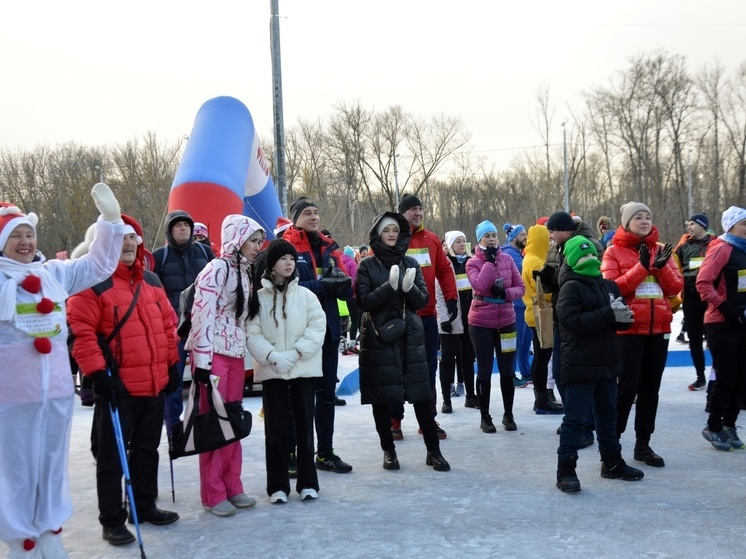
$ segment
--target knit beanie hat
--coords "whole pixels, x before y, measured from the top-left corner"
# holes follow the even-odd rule
[[[597,257],[598,255],[595,245],[582,235],[576,235],[568,240],[564,245],[563,252],[567,264],[578,274],[592,277],[596,277],[600,275],[600,262]],[[588,255],[592,255],[595,258],[582,259]]]
[[[403,214],[407,211],[413,207],[418,206],[422,207],[422,203],[420,199],[416,195],[410,194],[405,194],[401,197],[397,212]]]
[[[381,219],[376,228],[377,235],[380,236],[386,226],[393,224],[399,227],[400,225],[398,221],[392,217],[386,216]]]
[[[697,213],[690,216],[689,221],[695,222],[706,230],[708,229],[709,225],[709,221],[707,215],[704,213]]]
[[[487,233],[493,232],[497,234],[497,230],[494,224],[488,220],[486,220],[477,225],[476,230],[476,234],[477,242],[480,242],[482,237]]]
[[[344,254],[351,258],[354,258],[355,256],[355,251],[352,247],[348,246],[347,245],[344,249]]]
[[[536,222],[536,225],[541,225],[546,226],[546,224],[549,218],[547,217],[549,216],[543,216],[539,218],[538,218]]]
[[[460,237],[466,238],[466,236],[463,232],[456,230],[452,231],[448,231],[445,235],[444,239],[446,243],[446,246],[450,254],[453,254],[452,247],[454,242]]]
[[[641,211],[646,211],[650,214],[652,219],[652,213],[650,209],[647,205],[637,202],[631,201],[621,206],[620,210],[621,214],[621,223],[623,228],[627,230],[629,223],[635,214]]]
[[[206,238],[210,235],[208,235],[208,230],[206,225],[200,222],[195,222],[194,225],[193,232],[193,236],[201,235],[202,236]]]
[[[275,265],[282,256],[289,254],[293,256],[293,258],[297,260],[297,252],[294,246],[289,242],[283,239],[275,239],[270,242],[266,251],[266,269],[265,274],[268,278],[273,270]]]
[[[23,214],[17,206],[6,202],[0,202],[0,252],[4,249],[8,239],[15,228],[20,225],[24,224],[30,226],[34,231],[36,235],[36,226],[38,222],[38,217],[35,213]]]
[[[722,213],[721,223],[724,233],[728,233],[735,224],[746,219],[746,209],[734,206],[731,206]]]
[[[550,215],[545,225],[549,231],[575,231],[576,225],[572,217],[568,212],[563,211],[559,211]]]
[[[275,237],[281,237],[283,232],[290,227],[293,223],[292,221],[284,217],[278,217],[275,228],[273,231]]]
[[[302,211],[308,207],[317,207],[315,203],[311,201],[306,197],[300,197],[291,205],[290,210],[290,214],[292,219],[292,223],[295,224]]]
[[[509,243],[515,240],[521,232],[525,231],[525,227],[521,224],[517,224],[513,225],[509,223],[505,223],[503,226],[506,236],[507,242]]]

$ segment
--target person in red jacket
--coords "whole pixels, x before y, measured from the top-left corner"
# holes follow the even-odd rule
[[[647,205],[636,202],[629,202],[621,207],[621,224],[614,236],[612,245],[604,251],[601,269],[604,277],[615,281],[626,303],[634,313],[634,322],[630,329],[618,332],[622,353],[623,373],[619,380],[617,430],[619,437],[624,432],[633,403],[637,399],[635,421],[636,443],[633,458],[655,467],[664,467],[664,460],[650,449],[649,442],[655,426],[661,380],[666,362],[671,329],[672,313],[669,299],[680,292],[685,283],[672,255],[672,245],[658,243],[659,232],[652,222],[652,213]]]
[[[732,206],[722,214],[721,223],[725,234],[710,243],[696,280],[696,289],[708,306],[704,316],[705,333],[713,359],[717,366],[717,380],[710,404],[709,418],[702,434],[718,450],[744,449],[744,444],[737,435],[736,422],[739,414],[742,396],[746,387],[746,292],[743,273],[746,268],[746,209]]]
[[[427,359],[433,396],[432,407],[434,418],[437,414],[436,374],[438,366],[437,354],[438,350],[438,320],[436,308],[435,279],[439,282],[447,305],[449,321],[453,322],[458,316],[458,295],[455,278],[449,262],[443,250],[441,240],[433,233],[424,228],[424,211],[421,199],[413,194],[404,194],[399,201],[398,212],[406,217],[412,229],[412,237],[406,254],[414,258],[420,266],[424,277],[427,290],[430,295],[427,305],[416,312],[421,318],[424,327]],[[395,403],[392,407],[392,429],[396,441],[404,437],[401,431],[401,422],[404,412],[403,405]],[[439,437],[444,440],[447,435],[436,421]]]
[[[67,311],[73,355],[82,373],[93,380],[99,429],[96,474],[100,523],[103,527],[103,538],[114,546],[134,542],[135,538],[124,525],[128,515],[123,505],[122,490],[122,471],[111,416],[106,408],[110,404],[118,409],[124,440],[128,450],[132,486],[139,520],[158,525],[170,524],[180,519],[177,513],[156,508],[159,448],[164,414],[164,395],[173,392],[179,386],[177,342],[171,305],[157,276],[144,269],[144,251],[141,225],[129,216],[122,214],[126,229],[119,264],[112,277],[70,298]]]

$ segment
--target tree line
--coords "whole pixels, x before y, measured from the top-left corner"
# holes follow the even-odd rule
[[[503,222],[530,224],[564,206],[564,146],[553,139],[561,136],[561,127],[549,85],[542,85],[536,91],[536,109],[531,121],[543,148],[523,151],[501,170],[484,157],[471,152],[470,136],[460,118],[444,115],[421,118],[396,105],[379,112],[365,107],[360,101],[335,104],[327,119],[311,122],[302,120],[285,131],[288,202],[303,194],[313,199],[320,209],[323,224],[341,244],[366,244],[370,225],[377,214],[396,207],[396,194],[413,193],[424,199],[427,227],[442,235],[447,230],[460,229],[472,240],[476,223],[489,218],[500,228]],[[676,242],[691,208],[693,212],[705,211],[717,233],[720,214],[728,205],[744,206],[746,195],[746,61],[729,73],[718,62],[692,72],[684,57],[661,50],[632,56],[627,67],[613,73],[604,85],[591,85],[581,93],[581,106],[561,110],[572,115],[567,122],[567,166],[570,209],[593,226],[601,214],[618,223],[619,206],[632,199],[650,205],[662,239]],[[40,248],[48,255],[75,247],[96,213],[88,192],[101,173],[120,198],[123,210],[143,223],[148,248],[163,244],[163,221],[168,195],[183,150],[182,140],[170,145],[149,132],[144,138],[113,147],[84,147],[71,143],[53,148],[41,146],[29,151],[0,151],[0,199],[16,202],[25,210],[40,213]],[[270,162],[273,158],[271,140],[263,142]]]

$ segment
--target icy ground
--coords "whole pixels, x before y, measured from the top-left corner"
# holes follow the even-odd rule
[[[452,467],[451,472],[436,472],[425,465],[425,449],[410,405],[403,424],[405,439],[396,445],[402,469],[396,472],[385,471],[370,408],[359,404],[359,394],[347,398],[347,406],[337,408],[335,451],[354,466],[352,474],[319,473],[321,490],[318,501],[300,502],[295,492],[287,505],[270,505],[265,489],[263,421],[259,418],[260,396],[243,400],[255,419],[253,432],[243,443],[243,479],[246,493],[257,498],[258,506],[221,519],[201,509],[196,456],[174,461],[176,504],[172,503],[165,435],[161,454],[159,507],[178,511],[181,521],[167,527],[141,526],[147,558],[447,558],[716,558],[743,557],[746,504],[746,451],[717,452],[700,434],[706,420],[704,391],[692,392],[686,388],[695,378],[693,367],[673,367],[664,373],[657,427],[650,446],[666,460],[665,468],[652,468],[633,460],[634,432],[626,432],[622,441],[624,458],[646,472],[643,481],[629,482],[601,479],[597,445],[581,451],[577,470],[583,490],[576,494],[563,494],[554,487],[559,417],[534,415],[532,389],[517,389],[515,411],[519,431],[484,434],[479,428],[479,411],[463,407],[463,398],[454,398],[454,414],[437,416],[448,435],[441,448]],[[97,518],[94,464],[87,446],[92,409],[75,406],[70,466],[75,514],[64,527],[64,541],[71,558],[138,558],[137,544],[116,548],[103,541]],[[493,384],[492,413],[498,425],[502,413],[498,383]],[[355,355],[340,358],[340,377],[356,367]],[[671,351],[686,350],[671,340]]]

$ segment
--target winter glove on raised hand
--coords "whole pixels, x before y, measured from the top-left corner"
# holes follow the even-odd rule
[[[615,322],[622,323],[630,323],[634,322],[633,313],[630,309],[628,305],[626,305],[621,297],[618,297],[611,302],[611,307],[614,314]]]
[[[443,332],[450,334],[452,333],[452,323],[449,321],[445,321],[440,323],[440,327]]]
[[[670,243],[666,243],[663,247],[659,247],[656,254],[653,264],[655,268],[659,270],[663,268],[666,264],[671,256],[672,252],[672,246]]]
[[[320,280],[327,294],[332,295],[336,295],[342,290],[347,288],[351,286],[351,278],[347,276],[341,277],[325,277]]]
[[[109,376],[108,371],[102,370],[91,374],[90,377],[93,383],[93,393],[105,402],[112,405],[113,410],[117,408],[114,382],[111,376]]]
[[[449,315],[449,321],[452,322],[457,319],[458,315],[458,304],[456,300],[447,300],[446,303]]]
[[[496,262],[497,250],[498,250],[496,246],[489,246],[484,248],[487,263],[488,262],[494,263]]]
[[[504,286],[504,278],[499,278],[495,280],[494,284],[490,289],[492,297],[497,298],[504,299],[506,294]]]
[[[416,272],[416,268],[407,268],[404,274],[402,285],[402,289],[405,293],[409,291],[413,287],[415,279]]]
[[[642,265],[645,269],[649,269],[650,263],[650,253],[648,247],[644,243],[640,245],[639,252],[639,260]]]
[[[105,221],[115,224],[122,224],[121,211],[119,203],[108,185],[102,182],[93,186],[91,192],[95,205]]]
[[[296,361],[290,357],[289,352],[272,351],[269,355],[268,358],[273,370],[279,374],[283,375],[290,371]]]
[[[400,271],[398,266],[395,265],[391,267],[389,277],[389,283],[394,290],[394,291],[398,290],[399,286],[399,281]]]
[[[205,384],[210,384],[210,371],[202,368],[196,367],[192,373],[192,379]]]
[[[173,365],[168,368],[168,375],[169,379],[167,384],[165,388],[165,394],[168,396],[172,394],[178,390],[180,385],[181,381],[178,369],[176,364]]]

